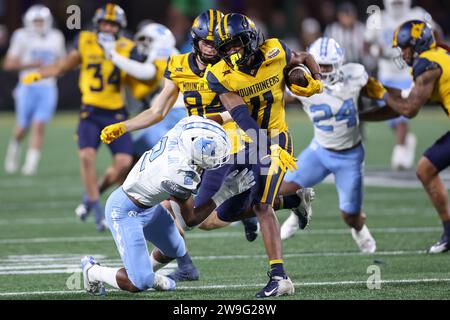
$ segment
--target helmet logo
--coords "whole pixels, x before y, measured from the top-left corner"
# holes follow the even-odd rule
[[[425,26],[425,24],[423,23],[414,23],[412,24],[411,33],[411,37],[414,39],[419,39],[421,36],[423,30]]]

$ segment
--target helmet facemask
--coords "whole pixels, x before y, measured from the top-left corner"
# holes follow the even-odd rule
[[[200,48],[199,42],[202,40],[206,42],[212,46],[214,46],[214,42],[211,40],[206,40],[199,37],[192,31],[192,33],[194,53],[200,60],[204,65],[209,65],[209,64],[213,65],[219,61],[220,59],[219,55],[217,54],[211,57],[207,56],[203,54]]]
[[[255,54],[259,47],[261,43],[262,36],[258,32],[244,32],[232,38],[225,40],[219,42],[218,47],[219,54],[220,58],[224,59],[229,66],[233,68],[240,67],[247,65],[250,58]],[[228,53],[233,47],[240,48],[237,52]]]
[[[342,61],[340,61],[340,62],[328,64],[324,63],[319,63],[319,64],[321,71],[321,79],[324,83],[327,86],[331,86],[342,80],[342,74],[340,69],[342,65]]]

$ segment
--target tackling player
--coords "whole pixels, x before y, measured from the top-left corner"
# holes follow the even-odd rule
[[[393,46],[401,49],[401,56],[403,60],[412,70],[414,85],[410,92],[402,92],[398,90],[389,90],[390,94],[386,94],[385,100],[389,108],[385,108],[361,115],[361,120],[381,120],[394,117],[399,114],[409,118],[415,117],[419,112],[421,107],[428,101],[439,103],[448,117],[450,113],[450,52],[437,46],[432,30],[425,21],[411,20],[400,25],[394,33]],[[444,229],[441,239],[428,249],[428,253],[440,253],[450,250],[450,213],[448,195],[446,188],[438,174],[450,165],[450,132],[448,132],[435,142],[435,144],[426,150],[417,165],[416,173],[440,217]]]
[[[411,8],[411,0],[383,0],[385,9],[368,17],[367,21],[365,38],[367,43],[366,47],[370,47],[370,53],[374,56],[378,58],[378,77],[383,85],[402,90],[409,89],[412,85],[412,80],[411,76],[407,70],[399,68],[395,63],[394,58],[397,54],[396,50],[392,48],[392,42],[394,31],[399,24],[405,21],[413,19],[425,20],[431,23],[431,18],[430,14],[420,7],[415,7]],[[416,136],[409,132],[408,118],[402,116],[398,118],[390,120],[389,124],[395,133],[395,144],[391,158],[391,166],[395,169],[409,169],[413,167],[414,163],[416,144]]]
[[[192,227],[198,224],[225,200],[250,188],[255,183],[253,173],[246,170],[231,173],[216,194],[204,205],[192,208],[191,193],[197,189],[203,170],[218,168],[226,163],[230,156],[230,142],[226,133],[220,125],[211,120],[193,115],[182,120],[157,143],[154,148],[145,153],[132,169],[122,186],[111,194],[106,205],[106,218],[124,265],[123,269],[100,266],[93,257],[82,258],[82,266],[85,290],[93,294],[105,294],[104,282],[116,288],[131,292],[137,292],[152,288],[159,290],[175,290],[175,282],[171,279],[154,272],[173,259],[182,256],[186,253],[184,241],[176,227],[173,219],[167,209],[159,203],[169,198],[173,201],[172,207],[176,206],[180,209],[173,211],[178,213],[177,220],[188,227]],[[147,240],[158,247],[150,255],[147,246]]]
[[[115,66],[107,57],[108,49],[113,42],[118,53],[135,60],[141,61],[142,57],[138,54],[134,42],[122,36],[120,30],[125,28],[127,23],[124,11],[118,5],[108,4],[98,9],[93,19],[96,31],[82,31],[79,35],[75,47],[68,56],[57,63],[41,68],[36,72],[28,74],[23,80],[24,83],[31,83],[45,78],[58,76],[70,70],[81,67],[79,82],[82,98],[82,104],[77,132],[80,164],[80,173],[87,196],[85,200],[88,210],[94,210],[97,229],[102,232],[105,228],[104,219],[104,213],[99,201],[99,191],[95,163],[97,149],[100,143],[99,135],[102,128],[106,125],[127,119],[127,113],[124,107],[124,98],[122,92],[125,73]],[[125,135],[109,146],[112,153],[114,170],[107,171],[105,179],[111,185],[127,173],[132,164],[132,143],[130,135]]]
[[[279,225],[273,209],[274,202],[278,195],[279,188],[287,167],[291,170],[295,167],[295,160],[293,156],[293,145],[285,118],[283,91],[285,85],[283,69],[290,64],[306,64],[312,72],[313,76],[306,75],[308,82],[308,87],[292,85],[291,90],[296,94],[308,96],[321,92],[320,71],[319,67],[310,54],[293,52],[283,43],[277,39],[263,40],[254,23],[244,15],[233,13],[224,16],[215,30],[215,39],[221,60],[212,67],[207,74],[208,85],[219,97],[224,106],[230,113],[233,119],[253,140],[248,149],[250,154],[256,149],[257,155],[257,165],[243,164],[253,170],[256,178],[256,184],[248,198],[238,202],[233,199],[229,201],[230,208],[239,204],[243,210],[246,204],[251,205],[258,219],[270,265],[269,282],[255,297],[261,298],[295,293],[294,287],[284,269]],[[269,149],[270,164],[264,163],[259,156]],[[236,214],[236,210],[224,210],[228,214]]]
[[[13,135],[10,140],[5,159],[5,172],[10,173],[17,172],[20,155],[20,144],[31,127],[30,139],[26,159],[21,171],[25,175],[32,175],[36,173],[41,153],[46,125],[52,117],[57,104],[57,90],[56,79],[51,78],[31,86],[25,86],[19,83],[15,90],[16,114],[16,125]],[[34,71],[39,67],[53,63],[66,55],[64,36],[59,30],[52,28],[53,19],[50,11],[47,7],[40,5],[33,5],[26,12],[23,19],[24,27],[14,32],[12,36],[11,43],[4,62],[4,70],[20,70],[20,80],[29,73]]]
[[[339,206],[343,219],[351,229],[353,238],[362,252],[373,253],[376,249],[376,243],[365,224],[365,215],[362,210],[363,202],[363,168],[365,151],[363,146],[356,106],[360,93],[372,93],[376,83],[372,78],[368,83],[368,76],[363,65],[355,63],[348,63],[343,65],[344,53],[340,46],[334,39],[324,37],[317,40],[309,47],[308,52],[314,56],[321,69],[322,80],[325,86],[324,92],[310,97],[297,97],[314,125],[314,137],[309,146],[299,156],[297,164],[300,169],[286,175],[280,190],[284,193],[294,192],[301,187],[311,187],[323,181],[330,173],[334,175],[336,187],[339,198]],[[281,236],[283,240],[293,236],[298,229],[298,217],[293,212],[281,227]],[[382,87],[378,94],[385,93]],[[380,95],[374,98],[383,99]]]

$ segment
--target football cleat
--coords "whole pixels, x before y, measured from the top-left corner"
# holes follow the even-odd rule
[[[91,294],[100,296],[106,294],[106,291],[104,286],[102,282],[98,281],[90,281],[88,276],[88,272],[90,268],[91,268],[95,265],[99,265],[99,263],[91,256],[86,256],[81,259],[81,268],[83,273],[83,277],[84,287],[87,292]]]
[[[352,236],[359,248],[362,253],[375,253],[376,249],[376,241],[375,241],[366,225],[364,225],[362,229],[358,232],[353,227],[351,230]]]
[[[196,267],[191,263],[192,264],[185,265],[181,268],[179,267],[173,272],[166,277],[168,277],[173,280],[177,282],[186,281],[195,281],[199,280],[199,273]]]
[[[89,215],[90,213],[91,207],[90,209],[88,198],[86,194],[83,194],[83,196],[82,203],[81,203],[76,207],[75,212],[77,216],[78,217],[83,221],[85,221]]]
[[[168,277],[155,273],[154,280],[153,288],[158,291],[172,291],[176,289],[176,285],[175,281]]]
[[[255,240],[257,237],[258,225],[258,221],[256,217],[250,217],[252,218],[247,218],[242,220],[243,225],[244,223],[245,236],[247,240],[247,241],[251,242]]]
[[[297,215],[295,213],[291,211],[291,213],[287,219],[284,222],[281,227],[280,232],[281,240],[285,240],[295,235],[295,234],[299,229],[299,219]]]
[[[83,221],[85,221],[89,215],[89,209],[84,203],[80,203],[75,209],[76,216],[82,220]]]
[[[292,295],[296,292],[293,284],[289,277],[273,276],[268,271],[269,281],[265,287],[260,291],[256,294],[256,298],[262,298],[287,295]]]
[[[106,230],[107,229],[108,229],[107,223],[106,223],[105,219],[100,220],[102,221],[96,222],[96,228],[98,232],[102,232]]]
[[[315,192],[313,188],[301,188],[296,191],[297,196],[300,198],[300,205],[291,211],[299,217],[298,223],[301,230],[305,229],[309,224],[312,214],[312,210],[311,203],[314,199],[315,195]]]
[[[450,242],[448,238],[444,234],[439,241],[428,249],[427,252],[428,253],[433,254],[438,253],[442,253],[446,252],[450,250]]]

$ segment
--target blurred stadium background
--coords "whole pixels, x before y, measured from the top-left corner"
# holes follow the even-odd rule
[[[394,143],[391,130],[384,124],[369,124],[366,128],[366,165],[367,169],[365,210],[369,216],[368,222],[380,250],[376,255],[360,255],[347,229],[339,218],[337,197],[333,184],[318,185],[311,230],[286,241],[284,245],[288,270],[299,292],[289,299],[406,299],[448,299],[449,272],[447,255],[424,256],[424,250],[438,238],[441,228],[436,214],[413,172],[390,172],[381,176],[376,174],[389,167],[390,155]],[[59,92],[58,110],[46,134],[46,141],[38,174],[33,177],[24,177],[19,174],[7,175],[0,169],[0,299],[19,299],[90,298],[81,290],[78,269],[79,257],[85,254],[95,254],[109,265],[119,265],[120,261],[110,234],[98,234],[91,223],[81,223],[73,212],[83,191],[79,177],[76,143],[73,137],[76,127],[80,98],[77,83],[77,70],[64,75],[58,82]],[[204,1],[200,0],[150,1],[127,0],[114,2],[123,7],[127,15],[129,34],[133,34],[141,22],[148,19],[167,25],[176,36],[178,48],[184,53],[190,50],[189,29],[194,17],[203,10],[214,7],[226,12],[236,11],[249,15],[266,34],[284,39],[292,48],[301,49],[325,31],[328,26],[337,21],[337,12],[344,1],[316,0],[240,0]],[[241,226],[207,233],[197,230],[188,235],[188,244],[194,261],[201,271],[201,281],[182,285],[176,293],[144,293],[138,298],[166,299],[247,299],[253,297],[254,290],[265,283],[266,262],[261,236],[253,243],[246,243]],[[0,0],[0,63],[7,50],[9,38],[13,31],[21,26],[21,16],[32,4],[41,3],[50,8],[55,18],[55,25],[65,34],[68,48],[77,31],[66,29],[67,7],[74,3],[82,8],[82,28],[89,27],[95,9],[108,1],[56,0],[43,1],[19,0]],[[410,123],[412,130],[418,137],[417,157],[448,129],[448,121],[440,109],[431,106]],[[17,81],[17,73],[0,70],[0,152],[2,160],[14,122],[12,93]],[[288,111],[289,124],[294,135],[297,152],[306,146],[312,136],[312,126],[304,113],[293,107]],[[412,2],[427,10],[439,25],[447,42],[450,35],[450,1],[423,0]],[[383,290],[367,290],[367,267],[375,264],[382,269]],[[349,1],[355,6],[359,23],[366,22],[368,5],[383,5],[381,0]],[[102,147],[97,165],[100,173],[110,163],[110,154]],[[355,61],[363,63],[374,73],[373,63],[362,54],[355,56]],[[114,292],[109,297],[123,299],[137,298],[129,294]],[[230,264],[237,262],[240,267],[229,273]],[[284,220],[288,213],[282,212],[279,220]],[[353,38],[354,43],[363,42],[362,38]]]

